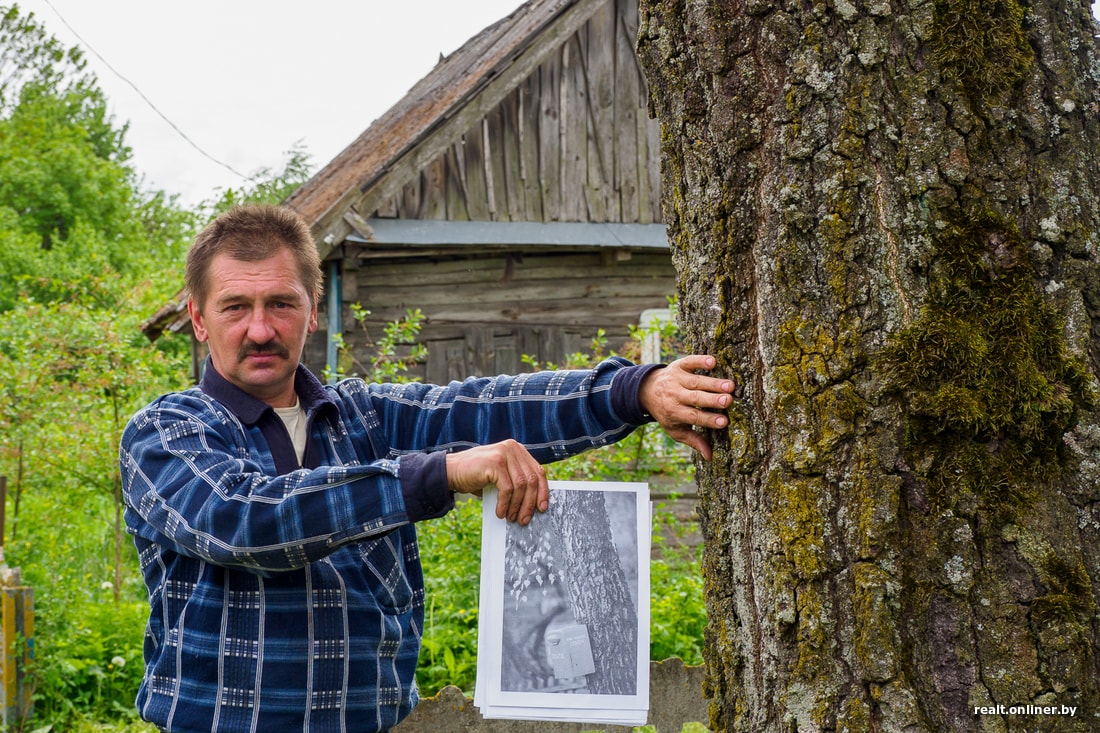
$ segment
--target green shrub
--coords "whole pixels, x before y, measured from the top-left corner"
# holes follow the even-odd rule
[[[134,701],[143,674],[142,643],[148,608],[146,601],[114,601],[107,598],[96,598],[94,592],[81,607],[48,612],[44,618],[45,622],[36,635],[36,660],[32,671],[35,687],[35,720],[37,726],[52,725],[58,729],[70,729],[80,722],[136,720]],[[110,591],[101,589],[106,596]]]
[[[426,605],[423,643],[417,673],[417,681],[423,695],[433,695],[448,684],[456,685],[468,693],[472,693],[476,672],[481,535],[481,501],[459,499],[454,510],[444,517],[418,525],[421,558],[425,573]]]
[[[677,656],[690,665],[702,665],[703,637],[706,619],[701,561],[702,545],[690,542],[687,535],[693,528],[674,514],[668,505],[657,504],[654,512],[653,555],[650,568],[651,598],[650,658],[657,661]]]

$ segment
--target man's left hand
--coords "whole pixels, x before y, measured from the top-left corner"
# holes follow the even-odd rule
[[[732,393],[736,384],[731,380],[700,375],[696,371],[711,371],[716,365],[715,357],[707,355],[693,355],[674,361],[666,367],[652,371],[644,378],[639,393],[640,404],[672,438],[697,450],[706,461],[711,458],[711,447],[708,439],[694,428],[716,429],[726,427],[729,422],[727,416],[715,411],[727,409],[732,403]]]

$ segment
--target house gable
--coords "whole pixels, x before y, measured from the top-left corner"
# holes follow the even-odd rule
[[[444,60],[399,103],[285,202],[310,221],[323,255],[353,232],[369,237],[360,224],[372,217],[496,221],[659,222],[659,127],[647,117],[645,82],[634,48],[638,24],[637,0],[532,0],[484,31]]]
[[[556,364],[585,347],[602,330],[617,349],[643,310],[663,306],[676,287],[660,212],[659,125],[647,117],[647,88],[634,48],[638,27],[638,0],[531,0],[444,59],[401,100],[284,202],[307,219],[325,263],[328,296],[321,306],[321,329],[306,346],[305,363],[317,372],[340,363],[333,335],[356,344],[350,307],[356,303],[372,313],[364,324],[373,338],[407,309],[422,308],[425,318],[421,339],[428,347],[428,360],[414,376],[431,380],[522,369],[522,356]],[[181,310],[166,307],[146,330],[165,329],[164,319],[180,318]],[[166,328],[190,331],[182,321]]]
[[[659,168],[649,163],[659,151],[659,124],[647,117],[644,79],[634,51],[638,20],[636,2],[606,0],[570,35],[553,34],[557,46],[541,53],[542,60],[498,102],[451,141],[439,141],[440,154],[417,170],[391,197],[363,197],[366,206],[378,205],[368,216],[391,218],[527,222],[628,222],[646,224],[660,221]]]
[[[365,177],[362,185],[340,201],[340,216],[326,215],[314,229],[331,260],[339,260],[339,298],[370,310],[366,328],[375,335],[410,308],[421,308],[426,316],[421,338],[428,348],[428,360],[419,376],[432,381],[521,369],[524,355],[541,363],[561,363],[568,354],[586,350],[598,333],[605,333],[610,348],[619,348],[644,310],[664,305],[676,286],[660,212],[659,125],[647,115],[645,81],[634,48],[638,25],[637,0],[583,0],[555,4],[534,0],[479,35],[432,71],[409,95],[431,101],[459,76],[472,90],[417,135],[383,141],[392,123],[382,118],[355,143],[363,152],[373,143],[395,150],[386,167]],[[473,49],[491,58],[506,57],[512,61],[476,82],[451,65]],[[333,303],[322,316],[326,330],[342,333],[353,328]],[[306,363],[337,363],[336,348],[315,342]],[[323,185],[324,172],[289,199],[288,204],[315,199],[308,189]],[[416,119],[422,107],[408,99],[401,106]],[[538,29],[520,39],[513,32],[519,27]]]

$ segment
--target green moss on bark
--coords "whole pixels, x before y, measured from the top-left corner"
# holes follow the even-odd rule
[[[1041,630],[1055,625],[1068,624],[1087,636],[1085,628],[1095,609],[1093,584],[1080,557],[1074,554],[1066,554],[1057,550],[1041,537],[1021,527],[1010,525],[1002,531],[1002,537],[1015,543],[1018,550],[1032,569],[1044,592],[1033,599],[1030,610],[1032,625]]]
[[[986,507],[1013,515],[1035,498],[1036,483],[1064,471],[1071,459],[1062,437],[1075,426],[1079,410],[1094,405],[1095,399],[1086,365],[1067,351],[1061,319],[1034,287],[1027,250],[1014,226],[993,213],[982,213],[965,222],[948,225],[936,240],[930,291],[920,318],[893,338],[883,353],[886,379],[903,397],[907,412],[906,445],[912,466],[927,479],[933,497],[949,505],[961,497],[976,496]]]
[[[1088,619],[1094,607],[1092,598],[1093,586],[1082,564],[1073,564],[1056,556],[1049,556],[1040,570],[1040,574],[1047,589],[1047,593],[1034,599],[1031,610],[1033,622],[1041,628],[1057,622],[1079,623],[1082,617]]]
[[[1025,28],[1026,6],[1018,0],[936,0],[932,43],[934,57],[945,75],[956,77],[974,101],[1007,91],[1024,78],[1034,61],[1034,52],[1028,41]]]

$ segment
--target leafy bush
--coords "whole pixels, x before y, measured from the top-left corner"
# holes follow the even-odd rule
[[[701,562],[702,545],[690,542],[686,535],[693,529],[673,512],[668,505],[658,504],[654,513],[653,554],[650,571],[651,595],[650,658],[656,661],[678,656],[688,665],[702,664],[703,636],[706,620]]]
[[[134,699],[143,673],[142,642],[148,607],[145,600],[117,602],[91,594],[80,607],[65,609],[64,617],[48,613],[45,626],[36,637],[37,660],[32,671],[35,682],[35,719],[56,725],[75,725],[77,721],[137,719]],[[103,595],[111,595],[111,584],[107,581],[107,589],[100,589]]]
[[[449,684],[458,686],[468,693],[472,692],[476,674],[482,505],[480,501],[460,498],[454,510],[443,518],[418,525],[421,558],[425,574],[427,608],[425,615],[423,643],[417,673],[417,681],[423,694],[431,695]]]

